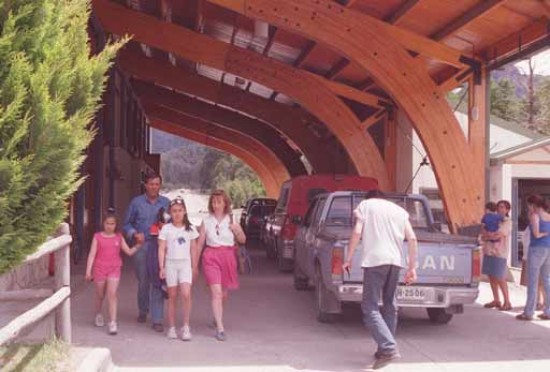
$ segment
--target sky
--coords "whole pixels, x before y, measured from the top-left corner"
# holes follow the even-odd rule
[[[535,64],[535,74],[545,75],[546,76],[550,76],[550,49],[547,49],[534,56],[533,56]],[[515,64],[516,67],[520,69],[521,73],[526,74],[528,71],[528,65],[526,61],[522,61]]]

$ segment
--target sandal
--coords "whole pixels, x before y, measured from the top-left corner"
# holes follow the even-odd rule
[[[539,314],[538,317],[539,319],[544,320],[550,320],[550,315],[543,314]]]
[[[527,321],[532,321],[533,319],[533,318],[528,316],[524,313],[520,313],[522,314],[518,314],[515,318],[518,320]]]
[[[500,308],[501,306],[500,302],[498,301],[494,301],[484,304],[484,308]]]
[[[507,302],[503,304],[499,309],[499,310],[504,311],[508,311],[512,310],[512,306],[511,303]]]

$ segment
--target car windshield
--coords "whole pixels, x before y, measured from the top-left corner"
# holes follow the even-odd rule
[[[252,216],[263,217],[273,213],[275,206],[253,206],[250,211],[250,215]]]

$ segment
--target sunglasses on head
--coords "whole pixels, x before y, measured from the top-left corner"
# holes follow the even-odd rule
[[[184,205],[184,203],[183,199],[181,199],[177,198],[177,199],[172,200],[169,205],[170,207],[174,205]]]

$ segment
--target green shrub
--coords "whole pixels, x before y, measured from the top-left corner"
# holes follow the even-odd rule
[[[90,3],[85,0],[0,0],[0,273],[4,272],[21,262],[27,254],[32,253],[56,228],[67,214],[67,201],[82,181],[78,171],[84,159],[84,153],[94,134],[91,122],[99,104],[106,80],[106,73],[120,43],[109,45],[98,55],[91,57],[88,41],[87,25],[90,12]]]

